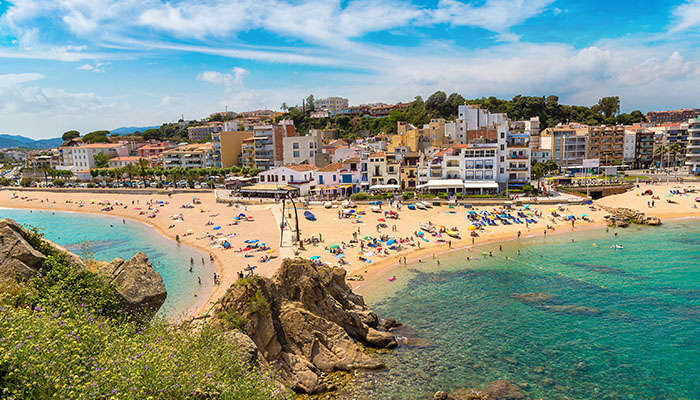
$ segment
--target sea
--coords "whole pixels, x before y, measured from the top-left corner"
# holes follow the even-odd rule
[[[213,278],[216,267],[209,259],[209,255],[193,247],[177,243],[167,238],[147,224],[117,217],[69,212],[0,208],[0,219],[11,218],[23,225],[38,228],[46,238],[65,247],[78,255],[90,257],[97,260],[110,261],[117,257],[128,260],[137,252],[145,252],[156,271],[162,276],[167,292],[167,298],[158,315],[173,320],[180,319],[205,303],[214,285]],[[190,272],[190,258],[194,261]]]
[[[458,388],[483,388],[495,380],[504,379],[521,387],[530,398],[555,399],[700,399],[700,221],[692,219],[668,221],[659,227],[634,226],[624,229],[602,229],[517,240],[484,246],[470,252],[463,250],[440,256],[441,266],[430,256],[418,263],[394,270],[360,290],[370,306],[381,317],[395,318],[405,325],[397,332],[403,344],[393,351],[380,355],[387,365],[385,370],[361,373],[353,390],[352,398],[393,399],[428,399],[437,390],[450,392]],[[386,279],[395,275],[397,279],[391,283]]]

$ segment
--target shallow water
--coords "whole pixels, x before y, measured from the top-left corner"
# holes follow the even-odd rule
[[[389,369],[360,375],[360,398],[399,399],[426,398],[437,390],[451,391],[459,387],[485,387],[491,380],[504,379],[520,385],[534,398],[557,399],[700,399],[700,222],[692,219],[668,223],[659,228],[637,227],[620,230],[617,238],[603,230],[561,235],[544,239],[531,239],[504,243],[502,253],[495,244],[483,248],[494,253],[493,259],[462,251],[441,257],[442,268],[438,270],[431,259],[388,274],[396,275],[400,284],[395,286],[384,278],[362,290],[370,305],[380,316],[396,318],[408,326],[399,334],[413,339],[413,346],[402,346],[384,357]],[[616,243],[625,249],[614,250],[609,247]],[[467,254],[478,260],[465,261]]]
[[[66,212],[57,212],[38,210],[0,209],[0,218],[11,218],[22,224],[40,228],[46,238],[59,244],[81,256],[84,251],[86,242],[90,252],[94,252],[94,259],[110,261],[116,257],[128,259],[140,251],[147,254],[151,262],[162,277],[168,294],[166,301],[159,314],[172,318],[177,318],[187,311],[193,311],[205,302],[213,286],[213,275],[216,269],[205,253],[189,246],[179,244],[165,237],[148,225],[116,217]],[[194,259],[193,272],[189,272],[190,258]],[[202,278],[202,285],[198,284],[198,277]]]

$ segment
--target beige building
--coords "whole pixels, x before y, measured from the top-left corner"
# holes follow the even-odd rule
[[[249,131],[225,131],[212,134],[212,156],[215,167],[220,167],[227,168],[240,165],[243,140],[253,137],[253,132]]]
[[[422,128],[418,128],[406,122],[397,122],[397,135],[391,135],[388,146],[388,151],[395,153],[404,153],[421,151],[425,148],[433,146],[438,147],[445,147],[450,144],[450,140],[446,135],[446,124],[444,119],[441,118],[437,119],[432,119],[428,124],[424,124]]]
[[[548,128],[542,131],[540,141],[551,140],[551,155],[550,159],[554,160],[559,167],[576,166],[582,166],[584,160],[587,156],[587,146],[588,126],[579,124],[572,124],[568,125],[560,125],[552,128]]]
[[[340,113],[342,109],[347,109],[349,105],[348,99],[339,97],[327,97],[329,98],[318,99],[314,100],[314,105],[317,110],[322,110],[329,111],[333,115],[337,113]]]
[[[163,164],[165,168],[173,168],[177,167],[188,168],[209,168],[214,166],[213,160],[212,147],[212,143],[208,143],[204,144],[191,144],[183,145],[161,153]]]
[[[587,149],[587,154],[586,158],[591,159],[600,159],[600,165],[607,165],[620,164],[624,163],[625,126],[603,126],[590,127],[588,134]]]

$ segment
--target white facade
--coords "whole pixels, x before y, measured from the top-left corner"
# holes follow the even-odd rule
[[[317,110],[322,110],[329,111],[333,115],[340,113],[341,110],[348,108],[349,104],[348,99],[339,97],[328,97],[314,100],[314,105]]]
[[[696,174],[700,174],[700,117],[698,118],[689,120],[688,125],[689,126],[688,133],[688,142],[686,156],[686,166],[688,166],[691,173]]]
[[[209,168],[214,166],[212,143],[208,143],[206,144],[191,144],[180,146],[176,148],[165,151],[160,154],[165,168],[173,168],[177,167],[188,168]]]
[[[625,132],[624,138],[623,157],[624,162],[634,162],[636,153],[636,139],[637,133],[634,131],[629,131],[629,130]]]
[[[94,156],[101,153],[106,154],[109,158],[118,157],[126,157],[129,153],[128,146],[124,143],[97,143],[93,144],[88,144],[76,147],[70,148],[71,154],[70,159],[75,170],[88,170],[95,167]]]
[[[304,196],[316,187],[316,175],[318,168],[304,163],[303,165],[285,166],[274,168],[261,172],[258,176],[258,181],[260,184],[279,185],[288,185],[299,189],[300,195]]]
[[[283,161],[284,165],[295,164],[315,164],[315,156],[318,151],[317,137],[309,135],[305,136],[300,136],[286,137],[282,138],[283,154]]]
[[[332,158],[332,162],[335,163],[342,162],[349,159],[353,158],[360,157],[362,153],[361,149],[355,147],[343,146],[336,149],[333,153]]]

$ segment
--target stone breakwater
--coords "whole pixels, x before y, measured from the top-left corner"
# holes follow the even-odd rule
[[[89,265],[80,257],[57,244],[42,238],[42,241],[55,251],[64,253],[67,263],[81,269],[88,269],[96,272],[107,280],[115,289],[125,310],[140,319],[147,320],[152,318],[157,312],[165,301],[167,294],[162,278],[155,270],[144,253],[138,252],[128,261],[118,258],[110,262],[94,261]],[[30,242],[32,233],[12,219],[0,220],[0,283],[16,279],[24,280],[41,276],[45,265],[46,256],[34,248]]]
[[[630,222],[635,224],[656,226],[661,225],[661,221],[658,217],[648,216],[643,212],[628,208],[619,208],[603,206],[599,206],[611,215],[605,216],[609,226],[626,227]]]
[[[316,265],[307,259],[284,259],[281,267],[271,279],[256,277],[242,279],[230,287],[221,301],[213,311],[214,323],[228,330],[237,329],[243,331],[253,342],[266,361],[280,363],[283,377],[290,382],[295,391],[301,393],[318,393],[335,390],[335,385],[323,379],[334,372],[384,368],[383,362],[365,353],[364,347],[392,348],[398,345],[392,329],[401,324],[393,320],[379,320],[378,316],[367,307],[362,297],[352,292],[345,279],[347,275],[343,269]]]

